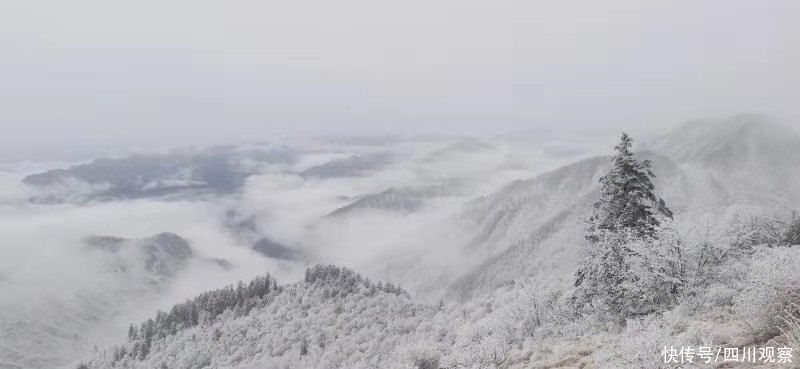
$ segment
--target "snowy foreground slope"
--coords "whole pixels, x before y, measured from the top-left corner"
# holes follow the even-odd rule
[[[624,328],[613,328],[594,318],[578,317],[563,304],[561,293],[530,280],[502,288],[467,303],[443,303],[432,305],[416,303],[401,289],[381,287],[348,270],[334,267],[317,267],[308,271],[318,277],[287,286],[281,286],[250,302],[252,308],[247,312],[234,302],[224,313],[195,326],[161,334],[150,333],[154,338],[146,354],[142,355],[142,335],[122,345],[96,349],[95,354],[73,367],[82,368],[473,368],[674,368],[660,363],[660,351],[664,345],[787,346],[784,338],[769,328],[771,316],[760,311],[769,306],[765,302],[778,296],[763,286],[796,277],[793,265],[800,261],[800,250],[787,248],[758,248],[752,259],[727,265],[706,291],[687,300],[673,310],[631,321]]]
[[[159,313],[151,323],[145,322],[125,343],[101,348],[71,368],[574,368],[702,368],[716,365],[696,363],[679,366],[663,363],[663,346],[722,347],[800,347],[800,325],[795,323],[799,304],[800,222],[790,214],[800,206],[800,138],[788,131],[740,118],[729,122],[692,124],[648,144],[641,156],[653,160],[657,190],[675,212],[675,221],[664,233],[663,241],[680,250],[687,273],[683,276],[681,293],[672,304],[629,319],[621,325],[610,322],[601,312],[578,311],[572,303],[574,272],[584,252],[583,232],[592,202],[600,195],[596,180],[608,170],[608,157],[589,158],[528,180],[514,182],[495,193],[468,203],[457,220],[475,233],[463,248],[485,260],[451,284],[448,297],[437,303],[419,299],[394,286],[374,283],[350,270],[336,267],[316,267],[309,270],[304,281],[275,287],[257,296],[229,291],[211,295],[227,296],[209,307],[207,298],[193,310],[184,305],[176,311],[195,311],[176,321]],[[727,363],[720,367],[793,367],[791,363]]]
[[[92,358],[79,364],[83,368],[197,368],[206,367],[233,368],[427,368],[454,367],[476,364],[484,368],[510,364],[511,355],[520,355],[523,343],[519,338],[524,328],[511,325],[498,326],[499,319],[523,314],[522,306],[509,304],[521,299],[530,302],[530,291],[518,289],[498,291],[497,296],[463,305],[450,305],[443,303],[431,306],[413,302],[405,291],[389,285],[376,284],[347,269],[330,266],[318,266],[308,270],[306,281],[292,285],[280,287],[255,300],[253,309],[244,314],[237,305],[210,321],[154,340],[148,354],[143,356],[139,348],[141,337],[123,345],[98,350]],[[506,344],[509,339],[517,342],[513,347]]]

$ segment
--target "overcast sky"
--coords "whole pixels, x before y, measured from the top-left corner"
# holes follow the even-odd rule
[[[749,113],[767,114],[786,122],[800,124],[800,70],[800,3],[796,1],[703,1],[371,0],[241,0],[231,1],[141,0],[131,1],[84,0],[1,0],[0,9],[0,155],[103,144],[160,143],[181,144],[268,137],[275,132],[341,132],[534,130],[546,127],[584,131],[626,128],[638,125],[674,125],[690,119]]]

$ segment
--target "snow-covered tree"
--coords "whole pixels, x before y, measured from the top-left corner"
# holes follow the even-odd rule
[[[797,213],[793,213],[791,218],[785,225],[785,229],[782,235],[782,243],[789,245],[800,245],[800,217]]]
[[[672,213],[663,200],[657,197],[654,192],[655,187],[651,180],[655,176],[652,171],[650,160],[637,160],[632,151],[633,139],[623,132],[620,142],[615,148],[615,154],[612,158],[612,167],[608,174],[600,178],[601,188],[601,197],[594,205],[594,213],[590,219],[586,237],[594,241],[598,230],[616,230],[623,228],[634,230],[637,235],[653,235],[655,229],[659,224],[659,216],[672,218]]]
[[[659,298],[642,295],[645,290],[663,279],[669,279],[662,265],[666,257],[674,257],[675,250],[657,249],[664,244],[654,242],[658,239],[660,223],[673,217],[663,200],[654,195],[655,187],[651,180],[654,176],[650,162],[637,160],[632,151],[632,139],[623,132],[620,143],[615,148],[616,152],[612,159],[612,167],[608,174],[600,178],[602,196],[594,205],[594,213],[590,219],[586,237],[591,243],[588,254],[577,270],[575,285],[577,289],[574,302],[580,307],[590,305],[603,310],[613,316],[623,317],[647,310],[638,303]],[[670,293],[676,292],[676,288],[670,286]]]
[[[690,274],[689,253],[684,241],[669,218],[660,220],[652,235],[640,235],[634,229],[624,228],[617,230],[602,230],[597,232],[595,241],[581,267],[582,278],[573,298],[578,307],[590,307],[602,316],[622,321],[626,318],[645,315],[664,310],[674,305],[687,287]]]
[[[628,294],[625,309],[628,315],[643,315],[663,310],[677,303],[679,297],[688,286],[689,272],[689,249],[671,220],[666,218],[660,220],[660,224],[651,236],[638,237],[634,234],[627,236],[630,240],[629,248],[634,252],[630,255],[629,270],[630,278],[626,279]]]

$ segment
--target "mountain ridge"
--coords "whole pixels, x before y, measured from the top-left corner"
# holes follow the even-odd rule
[[[484,261],[472,270],[459,277],[450,285],[448,295],[461,300],[511,282],[520,276],[543,275],[566,285],[583,253],[584,220],[591,214],[591,205],[599,195],[598,179],[610,165],[609,157],[598,156],[585,159],[539,175],[531,179],[515,181],[492,194],[477,199],[466,205],[460,218],[467,221],[464,226],[465,231],[473,230],[474,239],[464,248],[484,253]],[[640,159],[652,160],[657,192],[681,219],[701,219],[711,214],[724,215],[742,208],[793,209],[800,207],[800,186],[790,184],[800,182],[800,138],[782,128],[748,119],[734,118],[733,122],[697,123],[686,125],[657,140],[655,145],[643,145],[645,149],[636,151]],[[720,144],[709,142],[713,150],[701,149],[705,154],[664,149],[664,143],[686,142],[686,136],[705,141],[721,136]],[[734,145],[744,140],[748,142],[750,150],[745,157],[749,160],[731,168],[730,163],[718,160]],[[782,136],[778,149],[770,149],[769,137]],[[764,170],[766,163],[772,163],[776,170]],[[761,132],[754,139],[747,132]],[[548,255],[545,261],[536,255]],[[753,167],[761,170],[754,175]]]

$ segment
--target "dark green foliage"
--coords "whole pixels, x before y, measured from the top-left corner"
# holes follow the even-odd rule
[[[307,355],[309,350],[309,346],[308,342],[306,338],[303,338],[301,342],[300,349],[300,355],[303,356]]]
[[[637,161],[632,151],[632,139],[624,132],[612,159],[612,167],[608,174],[600,178],[601,188],[601,197],[594,205],[594,212],[589,221],[586,237],[590,242],[588,253],[577,270],[575,284],[578,288],[573,296],[573,304],[579,310],[588,306],[593,311],[605,311],[614,317],[623,319],[633,312],[640,313],[648,310],[640,304],[632,304],[633,300],[640,301],[650,301],[651,295],[641,292],[647,278],[636,273],[660,276],[663,270],[681,269],[682,265],[680,250],[676,249],[677,255],[670,250],[650,250],[649,247],[662,247],[657,241],[662,221],[671,219],[673,215],[664,202],[654,194],[655,187],[651,180],[654,176],[650,161]],[[636,271],[631,270],[634,266],[638,266]]]
[[[651,180],[655,176],[651,169],[651,164],[649,160],[640,161],[635,158],[632,150],[632,138],[623,132],[620,143],[614,148],[616,152],[612,159],[612,168],[609,173],[600,179],[601,186],[601,197],[594,205],[594,213],[590,220],[587,235],[588,240],[596,240],[596,231],[603,230],[617,230],[621,228],[634,229],[638,235],[653,235],[654,231],[659,226],[658,216],[672,217],[672,212],[668,209],[663,200],[657,197],[653,192],[655,188]]]
[[[176,305],[168,312],[157,312],[155,320],[149,319],[141,324],[139,328],[131,325],[128,332],[129,340],[133,343],[130,355],[133,359],[142,360],[146,358],[154,341],[175,334],[180,330],[193,327],[211,321],[228,310],[234,311],[237,316],[246,315],[261,302],[264,297],[271,292],[276,284],[270,275],[254,278],[247,284],[239,282],[236,287],[230,286],[217,290],[206,292],[191,300]],[[113,361],[118,361],[125,357],[128,353],[116,352]]]
[[[731,250],[724,255],[725,258],[738,257],[745,255],[752,254],[754,247],[761,245],[767,245],[771,247],[780,246],[789,246],[800,245],[800,217],[794,211],[790,217],[781,216],[769,217],[759,217],[755,216],[736,219],[729,227],[734,239],[731,245]]]
[[[794,213],[791,220],[788,223],[783,235],[783,243],[790,245],[800,245],[800,216]]]
[[[414,359],[413,364],[415,369],[439,369],[439,359],[434,357],[421,357]]]
[[[397,295],[401,295],[408,296],[408,293],[403,289],[390,283],[383,284],[381,281],[375,284],[368,279],[349,269],[330,265],[318,265],[306,270],[305,282],[325,289],[325,297],[333,297],[342,296],[354,293],[362,287],[372,292],[380,291]]]
[[[624,230],[641,237],[653,236],[660,223],[658,216],[672,218],[672,213],[663,200],[654,195],[655,187],[650,179],[655,177],[651,169],[651,164],[648,160],[638,161],[631,150],[633,139],[623,132],[620,142],[615,148],[616,153],[612,158],[612,167],[608,174],[600,178],[601,188],[601,197],[594,205],[594,213],[589,221],[586,237],[596,248],[602,232],[618,232]],[[622,273],[628,267],[624,257],[632,252],[625,245],[618,245],[604,250],[593,250],[590,254],[589,258],[599,258],[603,260],[585,260],[577,272],[575,286],[581,286],[591,264],[599,262],[608,264],[608,272],[603,272],[609,283],[615,285],[621,283]]]
[[[132,324],[130,324],[128,334],[128,339],[131,340],[135,339],[137,337],[138,333],[138,329]]]
[[[149,355],[154,343],[161,339],[176,334],[182,330],[200,325],[210,324],[228,310],[236,317],[249,315],[253,309],[268,302],[267,295],[281,293],[282,289],[271,276],[267,275],[262,277],[258,277],[246,284],[241,281],[236,285],[204,293],[190,300],[176,305],[168,312],[158,311],[154,319],[149,319],[137,326],[131,325],[128,330],[129,345],[115,347],[112,361],[117,362],[127,357],[136,360],[144,360]],[[407,292],[401,288],[388,283],[374,284],[368,279],[346,268],[318,265],[306,271],[305,282],[315,288],[319,288],[325,298],[340,297],[359,292],[371,294],[383,292],[401,296],[408,296]],[[301,356],[309,352],[309,343],[305,338],[300,346]],[[218,328],[211,333],[214,340],[220,339],[223,334]],[[324,346],[324,341],[319,343]]]

